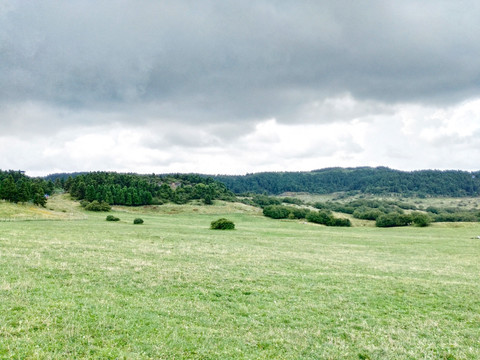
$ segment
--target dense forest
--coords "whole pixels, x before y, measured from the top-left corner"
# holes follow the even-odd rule
[[[395,170],[384,167],[371,168],[366,166],[360,168],[330,168],[306,172],[269,172],[249,174],[242,176],[234,176],[224,175],[214,176],[215,179],[225,184],[227,188],[237,194],[248,193],[264,193],[276,195],[288,192],[302,192],[324,194],[338,192],[365,193],[382,195],[389,194],[401,194],[405,196],[449,196],[453,197],[476,196],[480,194],[480,172],[425,170],[408,172]]]
[[[21,171],[4,171],[0,170],[0,199],[1,199],[16,203],[32,202],[38,205],[45,206],[48,196],[54,191],[54,185],[52,181],[38,178],[31,178],[27,176]]]
[[[78,173],[74,177],[67,174],[58,174],[49,178],[54,180],[55,185],[62,188],[78,200],[105,202],[111,205],[123,205],[132,206],[156,204],[162,204],[166,202],[171,202],[182,204],[195,199],[201,200],[206,204],[210,204],[214,199],[231,200],[236,196],[228,190],[225,185],[211,178],[193,174],[159,175],[148,175],[126,174],[111,172],[91,172],[89,173]]]

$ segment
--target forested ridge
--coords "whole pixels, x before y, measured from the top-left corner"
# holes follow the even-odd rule
[[[66,174],[61,174],[49,177],[50,179],[55,178],[55,184],[70,193],[72,197],[81,200],[104,202],[113,205],[123,205],[132,206],[156,204],[162,204],[166,202],[173,202],[181,205],[193,199],[203,200],[205,204],[209,204],[215,199],[229,200],[234,198],[234,194],[227,189],[225,185],[211,178],[194,174],[149,175],[129,174],[110,172],[91,172],[87,173],[78,173],[73,176]]]
[[[237,194],[248,193],[264,193],[276,195],[288,192],[301,192],[323,194],[338,192],[353,192],[383,195],[388,194],[401,194],[405,196],[450,196],[454,197],[475,196],[480,195],[480,172],[472,172],[452,170],[441,171],[437,170],[401,171],[383,167],[372,168],[367,166],[357,168],[329,168],[307,172],[270,172],[256,173],[239,176],[224,175],[214,176],[214,179],[218,180],[225,184],[227,188]]]
[[[438,170],[401,171],[382,167],[362,167],[358,168],[329,168],[307,172],[267,172],[242,175],[221,175],[213,176],[198,174],[185,174],[141,175],[132,173],[100,172],[71,173],[55,174],[42,178],[32,178],[25,175],[23,171],[0,171],[0,199],[16,202],[33,202],[44,206],[46,196],[58,189],[68,192],[76,199],[81,200],[105,202],[112,205],[145,205],[172,202],[180,204],[196,199],[202,200],[208,205],[213,199],[233,200],[236,194],[254,193],[276,195],[288,192],[301,192],[323,194],[339,192],[350,194],[362,193],[382,195],[395,194],[406,196],[444,196],[459,197],[480,195],[480,172],[471,172],[455,170],[442,171]]]

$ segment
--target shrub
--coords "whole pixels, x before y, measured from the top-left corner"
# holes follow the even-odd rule
[[[112,215],[108,215],[106,218],[106,221],[117,221],[121,220],[119,218]]]
[[[133,224],[142,224],[144,223],[143,219],[139,218],[135,218],[133,222]]]
[[[327,203],[329,209],[333,211],[339,212],[347,214],[353,214],[355,207],[350,205],[351,204],[344,204],[336,202],[331,202]]]
[[[268,217],[275,219],[284,219],[288,218],[291,211],[289,207],[278,205],[267,205],[263,210],[263,214]]]
[[[220,218],[220,219],[211,222],[211,226],[210,227],[211,229],[226,230],[233,230],[235,227],[234,223],[230,220],[224,218]]]
[[[420,227],[424,227],[429,226],[432,220],[430,216],[426,214],[419,212],[415,212],[411,214],[414,225]]]
[[[349,219],[345,218],[332,218],[331,223],[326,225],[330,226],[349,227],[351,226],[351,222]]]
[[[291,207],[291,211],[290,216],[291,214],[293,218],[298,219],[305,219],[308,214],[310,211],[309,209],[303,208],[297,208],[293,207],[292,209]]]
[[[428,206],[426,209],[426,211],[434,214],[438,214],[440,213],[440,209],[437,208],[432,206]]]
[[[96,200],[93,201],[85,206],[85,210],[92,211],[104,211],[106,212],[111,210],[111,206],[107,203],[102,201],[103,202],[100,202]]]
[[[306,217],[307,221],[328,226],[337,226],[350,227],[351,223],[349,219],[343,218],[335,218],[331,212],[323,210],[319,211],[312,211],[308,213]]]
[[[204,204],[207,205],[212,205],[213,203],[212,197],[210,195],[206,195],[204,198]]]
[[[284,197],[283,199],[282,197],[282,202],[285,203],[298,205],[302,205],[305,203],[300,199],[292,197]]]
[[[353,212],[353,217],[358,218],[356,219],[371,220],[375,220],[380,216],[384,214],[383,212],[378,209],[370,208],[368,208],[363,206],[358,208]]]
[[[252,199],[253,203],[258,206],[264,208],[265,206],[272,205],[279,205],[282,203],[281,202],[278,198],[270,197],[266,195],[254,195]]]
[[[465,212],[449,213],[445,212],[441,212],[433,215],[435,223],[436,222],[475,222],[479,220],[475,213]]]
[[[331,221],[333,217],[330,212],[326,211],[311,211],[308,215],[307,213],[306,219],[307,221],[315,223],[324,225],[328,225]]]
[[[325,203],[319,202],[317,202],[313,204],[314,207],[318,209],[328,209],[328,205]]]
[[[304,219],[310,211],[309,209],[298,207],[291,206],[275,205],[268,205],[263,210],[263,214],[268,217],[275,219]]]
[[[388,227],[407,226],[411,224],[413,220],[411,215],[405,214],[401,214],[394,212],[391,213],[379,216],[376,221],[376,226],[379,227]]]

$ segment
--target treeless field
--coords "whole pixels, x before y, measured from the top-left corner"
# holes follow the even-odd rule
[[[295,221],[272,220],[261,216],[258,210],[239,204],[218,203],[213,206],[164,206],[140,208],[117,208],[110,213],[120,218],[120,222],[105,222],[106,214],[86,213],[63,196],[47,204],[47,211],[59,215],[51,220],[0,221],[0,358],[31,359],[354,359],[480,359],[480,239],[480,224],[435,224],[427,228],[414,227],[385,229],[371,227],[331,228]],[[210,222],[223,216],[234,221],[237,229],[230,231],[209,230]],[[15,210],[9,209],[3,220],[15,218]],[[132,220],[140,217],[146,222],[135,226]],[[12,204],[0,203],[0,210]]]

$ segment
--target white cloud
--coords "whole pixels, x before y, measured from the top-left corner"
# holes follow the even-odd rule
[[[443,108],[408,104],[385,107],[382,112],[357,111],[353,119],[330,123],[314,122],[288,124],[272,119],[259,120],[254,126],[238,127],[238,123],[228,124],[181,124],[171,120],[147,122],[129,125],[117,119],[126,115],[119,113],[79,112],[54,110],[30,103],[3,111],[4,117],[26,116],[33,122],[30,131],[19,132],[24,126],[5,128],[0,138],[0,169],[26,169],[30,175],[44,175],[48,173],[103,170],[146,173],[187,172],[240,174],[259,171],[289,171],[308,170],[334,166],[386,166],[406,170],[432,168],[477,170],[477,160],[480,155],[480,100],[474,99],[460,104]],[[95,121],[80,125],[76,119],[86,116],[104,120],[96,126]],[[368,108],[370,104],[354,99],[349,99],[358,109]],[[49,126],[49,120],[53,124],[64,123],[61,127]],[[345,97],[333,101],[344,102]]]

